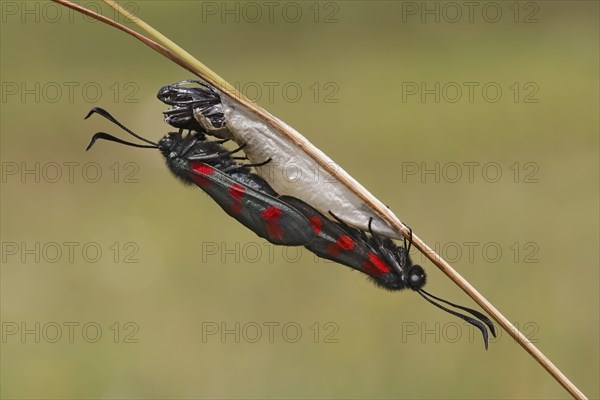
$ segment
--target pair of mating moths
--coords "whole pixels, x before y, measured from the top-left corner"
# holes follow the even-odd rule
[[[373,216],[365,217],[365,205],[341,185],[330,185],[326,188],[304,189],[315,182],[296,180],[276,179],[269,169],[270,165],[283,165],[292,161],[301,167],[308,162],[292,145],[278,135],[273,134],[270,127],[247,114],[208,84],[197,81],[184,81],[163,87],[158,94],[158,99],[171,106],[165,113],[165,121],[180,131],[170,133],[155,143],[134,133],[101,108],[93,108],[86,118],[95,113],[108,119],[145,144],[128,142],[103,132],[94,134],[87,150],[100,138],[136,147],[158,149],[165,158],[167,165],[174,175],[184,183],[198,186],[215,200],[225,212],[266,240],[276,245],[303,246],[320,257],[334,261],[366,274],[379,286],[389,290],[413,289],[429,302],[477,327],[482,333],[486,350],[488,345],[488,327],[495,337],[494,327],[489,318],[480,312],[445,301],[425,291],[426,274],[421,266],[413,264],[409,255],[410,243],[397,246],[388,236],[398,237],[382,220]],[[241,146],[229,152],[221,145],[231,139]],[[434,299],[467,312],[475,318],[454,311],[434,301]],[[245,157],[233,156],[243,149]],[[238,162],[246,159],[253,163],[245,164]],[[209,135],[219,140],[208,140]],[[254,168],[259,174],[251,172],[250,168]],[[299,197],[293,197],[285,193],[292,193]]]

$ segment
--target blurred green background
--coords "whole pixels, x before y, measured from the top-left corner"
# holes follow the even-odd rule
[[[224,214],[201,190],[184,187],[171,176],[158,153],[103,142],[85,153],[92,132],[123,133],[100,117],[82,120],[90,107],[103,106],[136,132],[155,140],[168,132],[160,113],[166,108],[154,97],[160,87],[191,75],[122,33],[45,2],[3,2],[1,35],[2,288],[1,397],[11,398],[568,398],[568,394],[504,332],[485,352],[480,337],[455,318],[432,307],[414,293],[391,293],[377,289],[362,276],[300,250],[271,246]],[[471,14],[463,3],[409,2],[238,3],[154,1],[125,3],[146,20],[224,77],[302,133],[335,160],[412,227],[512,321],[591,398],[599,398],[598,110],[599,90],[598,2],[478,2]],[[474,303],[419,254],[413,255],[428,271],[428,291],[470,307]],[[420,173],[437,167],[441,176]],[[433,92],[421,98],[421,84]],[[476,166],[470,180],[468,165]]]

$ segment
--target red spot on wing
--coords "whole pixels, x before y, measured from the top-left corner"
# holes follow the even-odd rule
[[[242,212],[243,208],[242,204],[238,202],[234,203],[233,203],[230,210],[231,212],[231,214],[238,214]]]
[[[333,257],[337,257],[339,255],[340,251],[340,249],[338,245],[333,243],[327,245],[327,254],[328,254]]]
[[[245,187],[240,185],[236,183],[234,183],[228,190],[229,195],[236,201],[240,201],[244,196],[245,191]]]
[[[343,235],[335,241],[338,247],[342,250],[346,251],[350,251],[355,248],[355,243],[353,239],[347,235]]]
[[[281,209],[277,207],[271,205],[261,212],[261,217],[267,222],[268,222],[272,223],[280,220],[282,213]]]
[[[378,276],[388,272],[392,269],[390,267],[388,264],[375,254],[369,252],[368,260],[363,263],[363,266],[368,274],[375,276]]]
[[[192,163],[192,169],[199,173],[203,175],[210,175],[214,173],[214,168],[204,163]]]
[[[277,223],[266,223],[265,227],[267,232],[267,234],[270,238],[280,240],[284,239],[283,238],[283,232],[279,224]]]
[[[326,250],[329,255],[333,257],[337,257],[342,251],[347,252],[353,250],[355,246],[355,243],[353,239],[347,235],[343,235],[337,239],[335,243],[328,244]]]
[[[210,166],[206,164],[202,163],[191,163],[192,169],[197,173],[190,173],[191,177],[194,181],[199,187],[208,187],[213,183],[208,179],[203,176],[205,175],[211,175],[214,173],[214,169]]]
[[[309,221],[316,235],[320,233],[322,229],[323,223],[322,219],[318,216],[313,216],[309,218]]]
[[[264,221],[266,230],[269,237],[274,239],[281,240],[283,237],[283,230],[279,224],[282,214],[282,210],[275,206],[271,205],[261,212],[261,217]]]

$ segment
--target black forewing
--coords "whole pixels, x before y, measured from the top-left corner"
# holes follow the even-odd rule
[[[301,200],[290,196],[283,196],[279,198],[302,212],[310,221],[316,234],[316,238],[304,247],[320,257],[334,261],[360,271],[373,277],[378,277],[390,271],[390,267],[378,256],[375,250],[368,242],[366,235],[361,231],[331,220],[309,205]]]
[[[314,239],[315,234],[309,221],[304,215],[293,207],[271,195],[255,189],[225,173],[204,163],[192,163],[190,174],[193,181],[216,201],[224,211],[261,237],[274,244],[294,246],[307,244]]]

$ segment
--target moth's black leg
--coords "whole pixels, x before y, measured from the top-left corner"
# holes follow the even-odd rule
[[[406,246],[406,238],[404,238],[404,245],[406,249],[407,247],[407,256],[410,251],[410,249],[412,245],[412,228],[406,226],[409,230],[409,237],[408,246]]]
[[[180,154],[181,154],[180,157],[184,157],[192,148],[198,141],[198,138],[194,137],[195,136],[190,136],[191,138],[183,150],[182,150]]]
[[[268,159],[262,162],[258,163],[256,163],[244,164],[245,167],[260,167],[265,165],[272,161],[272,158],[268,158]]]
[[[237,148],[233,150],[227,152],[230,154],[234,154],[242,150],[246,147],[247,143],[244,142]]]

